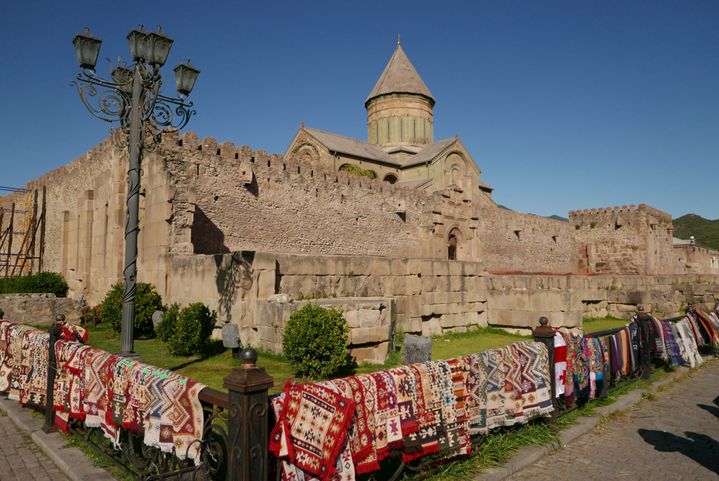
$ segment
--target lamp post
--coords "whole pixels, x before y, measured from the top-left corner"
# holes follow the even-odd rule
[[[120,128],[113,130],[112,138],[115,144],[128,149],[128,189],[125,233],[124,276],[124,286],[121,331],[121,355],[134,356],[133,328],[134,324],[137,269],[137,246],[139,223],[140,170],[143,150],[158,144],[162,131],[183,129],[195,112],[192,102],[186,101],[200,72],[188,62],[174,67],[178,98],[164,96],[160,92],[163,83],[160,71],[168,56],[173,40],[159,29],[155,32],[147,32],[141,27],[131,31],[127,37],[133,62],[130,66],[121,61],[111,69],[110,80],[99,78],[94,71],[102,41],[93,36],[87,28],[72,40],[78,63],[81,69],[72,85],[76,87],[83,103],[93,115],[107,122],[119,122]]]

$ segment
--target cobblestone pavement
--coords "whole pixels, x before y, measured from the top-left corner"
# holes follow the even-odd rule
[[[54,463],[41,452],[39,447],[26,435],[22,434],[8,417],[4,415],[0,417],[0,481],[67,481],[66,477],[61,473]]]
[[[582,481],[627,479],[638,480],[706,480],[719,479],[719,408],[711,402],[719,393],[719,361],[714,360],[707,366],[668,386],[652,400],[646,400],[605,424],[601,423],[595,430],[577,439],[570,445],[508,478],[512,480],[559,480],[582,479]]]

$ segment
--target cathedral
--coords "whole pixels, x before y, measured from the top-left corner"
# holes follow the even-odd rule
[[[412,64],[398,41],[394,52],[384,70],[365,101],[367,112],[368,140],[364,141],[302,125],[285,152],[285,157],[307,162],[329,169],[343,171],[380,179],[391,184],[433,192],[450,189],[460,193],[477,206],[493,206],[492,187],[482,180],[480,169],[458,136],[434,141],[433,109],[435,102],[433,95]]]

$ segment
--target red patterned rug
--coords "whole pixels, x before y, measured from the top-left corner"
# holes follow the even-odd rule
[[[270,437],[270,450],[280,458],[282,450],[285,446],[290,462],[308,473],[317,475],[322,481],[330,479],[336,471],[336,460],[345,443],[354,412],[355,404],[353,400],[344,397],[323,386],[315,384],[294,384],[289,382],[285,387],[286,401],[276,425]]]

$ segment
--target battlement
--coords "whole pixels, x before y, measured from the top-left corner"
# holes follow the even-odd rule
[[[613,207],[585,209],[583,210],[574,210],[569,212],[569,219],[573,222],[585,222],[600,219],[626,217],[640,217],[644,214],[651,216],[661,222],[671,222],[671,216],[661,211],[646,204],[640,204],[636,205],[625,205]]]
[[[249,166],[256,177],[269,182],[280,179],[291,181],[298,179],[307,184],[311,183],[317,188],[334,188],[338,185],[349,187],[353,190],[385,194],[394,199],[399,197],[408,202],[414,203],[431,201],[431,194],[409,187],[403,187],[385,182],[378,178],[371,179],[325,168],[321,166],[286,158],[280,154],[270,154],[263,150],[256,151],[247,146],[238,146],[230,142],[218,143],[214,137],[207,137],[200,139],[192,132],[187,132],[181,135],[173,134],[163,134],[162,145],[168,151],[191,153],[192,157],[184,157],[187,161],[199,164],[211,163],[214,159],[230,162],[237,161],[238,170],[243,162]]]

